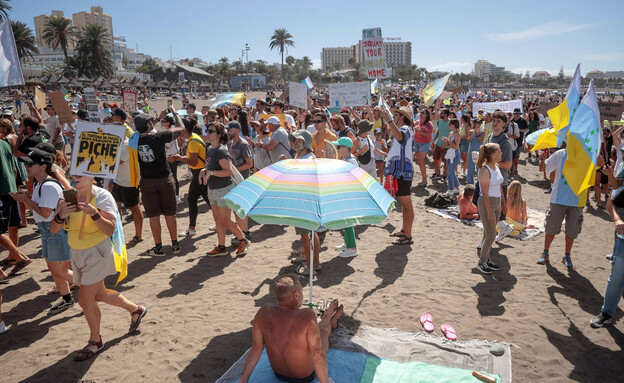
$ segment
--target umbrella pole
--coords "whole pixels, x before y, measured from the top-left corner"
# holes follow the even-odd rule
[[[309,272],[309,304],[312,305],[313,303],[313,284],[314,270],[313,266],[314,242],[314,232],[312,229],[310,232],[310,251]]]

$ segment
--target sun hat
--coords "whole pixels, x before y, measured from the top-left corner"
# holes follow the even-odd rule
[[[312,134],[306,130],[301,129],[303,130],[297,130],[293,132],[288,134],[289,140],[294,143],[296,139],[302,139],[304,142],[304,147],[311,151],[313,150],[311,146],[311,145],[313,138]]]
[[[357,135],[360,135],[367,132],[371,131],[373,127],[373,124],[368,120],[362,119],[357,125]]]
[[[409,119],[410,123],[412,123],[413,122],[412,117],[412,112],[408,107],[404,106],[403,106],[399,108],[393,108],[391,109],[392,113],[397,113],[397,112],[403,115]]]

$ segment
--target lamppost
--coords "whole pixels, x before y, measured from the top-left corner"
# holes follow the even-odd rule
[[[245,48],[246,60],[248,64],[249,62],[248,53],[250,49],[248,43],[245,44]]]

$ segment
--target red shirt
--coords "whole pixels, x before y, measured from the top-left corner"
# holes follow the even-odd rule
[[[421,125],[419,121],[414,128],[414,142],[419,143],[427,143],[431,142],[433,130],[433,124],[429,121]]]

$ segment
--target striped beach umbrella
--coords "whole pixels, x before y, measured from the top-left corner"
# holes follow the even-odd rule
[[[544,132],[548,131],[548,129],[540,129],[536,131],[531,133],[525,137],[525,142],[534,147],[538,139]]]

